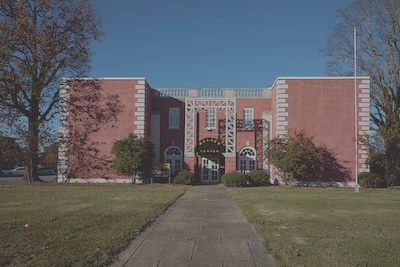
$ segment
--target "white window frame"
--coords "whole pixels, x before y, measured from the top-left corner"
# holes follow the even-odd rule
[[[175,146],[170,146],[165,150],[164,155],[164,162],[170,164],[171,172],[172,175],[174,175],[183,169],[183,162],[182,151],[179,147]]]
[[[253,129],[254,127],[254,108],[243,108],[243,129]]]
[[[216,128],[216,109],[214,108],[207,108],[206,111],[206,128]]]
[[[238,158],[238,166],[239,172],[248,174],[249,172],[253,170],[257,170],[257,155],[256,150],[252,147],[245,147],[240,150]]]
[[[172,129],[179,129],[180,119],[180,111],[179,107],[170,107],[169,110],[169,128]]]

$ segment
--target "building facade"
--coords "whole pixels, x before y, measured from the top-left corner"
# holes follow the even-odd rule
[[[170,163],[173,175],[184,168],[195,172],[197,182],[206,183],[218,183],[223,173],[235,171],[245,172],[260,169],[270,172],[272,181],[279,176],[267,160],[266,149],[270,139],[287,135],[294,131],[305,131],[308,135],[313,136],[315,144],[326,146],[342,169],[326,172],[323,178],[327,181],[350,185],[354,184],[355,170],[359,173],[368,170],[365,161],[367,157],[367,148],[355,142],[356,138],[369,132],[370,85],[369,77],[318,77],[279,77],[270,88],[152,88],[144,78],[107,78],[95,80],[65,80],[61,86],[60,95],[60,117],[59,182],[131,182],[129,178],[116,174],[111,167],[111,148],[114,141],[122,139],[130,133],[151,138],[155,146],[155,154],[154,163]]]

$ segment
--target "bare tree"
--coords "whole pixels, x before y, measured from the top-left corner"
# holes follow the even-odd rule
[[[37,166],[39,162],[38,152],[41,135],[48,133],[48,122],[52,120],[56,113],[59,99],[58,93],[61,77],[84,77],[90,68],[89,64],[91,56],[89,45],[92,41],[100,39],[102,34],[100,27],[101,20],[95,13],[92,5],[86,0],[0,0],[0,127],[0,131],[9,136],[16,137],[24,141],[26,148],[26,163],[27,171],[24,178],[29,182],[40,180],[37,174]]]
[[[323,54],[331,59],[327,63],[328,73],[332,75],[354,75],[353,28],[357,29],[357,74],[371,76],[371,111],[372,129],[381,135],[385,143],[385,152],[387,163],[386,176],[390,185],[394,182],[394,175],[399,174],[400,156],[400,51],[400,0],[358,0],[338,11],[338,17],[342,20],[336,26],[328,39],[326,46],[323,50]]]

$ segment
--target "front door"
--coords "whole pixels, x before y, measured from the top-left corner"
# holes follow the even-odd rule
[[[219,158],[215,157],[216,158],[207,158],[203,157],[202,160],[202,172],[201,181],[207,183],[214,183],[219,182]]]

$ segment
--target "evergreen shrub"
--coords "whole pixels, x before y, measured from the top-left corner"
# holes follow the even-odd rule
[[[231,173],[226,173],[221,177],[221,181],[225,186],[230,187],[239,187],[248,186],[252,184],[252,181],[250,177],[243,173],[235,172],[229,172]]]
[[[249,173],[248,176],[250,176],[255,185],[260,186],[267,186],[271,185],[270,179],[270,175],[266,172],[262,170],[254,170]]]
[[[177,173],[177,174],[173,180],[173,183],[176,184],[192,185],[194,183],[195,177],[193,173],[189,171],[185,170],[181,170],[181,171]]]
[[[366,188],[386,187],[386,185],[385,181],[379,174],[371,172],[364,172],[358,175],[358,177],[360,186]]]

